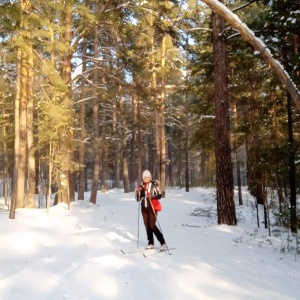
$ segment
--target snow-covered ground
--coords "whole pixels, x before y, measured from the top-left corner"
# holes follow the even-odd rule
[[[147,242],[138,203],[134,199],[134,193],[125,194],[120,190],[112,190],[105,194],[98,194],[97,206],[88,202],[89,193],[85,194],[87,201],[77,201],[71,205],[70,211],[62,204],[51,208],[48,216],[45,209],[17,209],[15,221],[8,219],[8,211],[2,206],[0,213],[0,300],[24,299],[29,300],[56,300],[60,299],[81,300],[121,299],[130,300],[147,300],[226,299],[230,300],[239,299],[283,300],[300,299],[300,256],[296,254],[296,246],[295,237],[288,240],[287,231],[281,228],[279,236],[269,235],[263,224],[257,229],[256,213],[253,204],[253,198],[244,193],[244,207],[237,207],[238,226],[217,225],[216,214],[215,191],[211,189],[195,188],[188,193],[179,189],[168,189],[166,198],[162,200],[163,210],[158,217],[159,223],[169,247],[175,249],[145,258],[142,251],[125,255],[120,250],[129,251],[139,248],[144,248]],[[289,247],[292,251],[283,251]]]

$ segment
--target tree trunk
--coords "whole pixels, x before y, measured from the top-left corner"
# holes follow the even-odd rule
[[[189,192],[190,182],[190,176],[189,149],[189,105],[188,91],[186,91],[185,94],[185,118],[186,118],[185,122],[184,135],[184,140],[185,158],[185,162],[186,168],[185,166],[186,173],[185,178],[186,176],[186,181],[185,185],[186,189],[186,192]],[[186,77],[186,87],[188,83]]]
[[[93,80],[94,84],[93,91],[93,134],[94,138],[93,143],[93,150],[94,148],[93,154],[94,158],[93,171],[93,178],[92,189],[90,198],[90,202],[96,204],[97,196],[98,185],[100,172],[100,151],[99,142],[99,120],[98,122],[99,115],[98,92],[96,87],[98,80],[98,71],[96,63],[95,63],[93,71]],[[94,33],[94,54],[95,62],[97,61],[98,45],[98,31],[96,26]]]
[[[161,64],[161,96],[159,105],[160,133],[160,149],[161,147],[160,154],[159,166],[160,172],[160,185],[161,193],[162,197],[165,197],[166,179],[166,141],[165,118],[165,106],[166,96],[165,85],[166,51],[166,35],[163,35],[162,43]]]
[[[153,101],[155,118],[155,138],[156,162],[158,165],[156,168],[154,165],[154,160],[150,159],[151,156],[149,152],[149,165],[152,163],[151,167],[153,169],[149,168],[153,178],[154,177],[158,179],[161,180],[160,175],[161,167],[160,169],[161,155],[161,137],[160,132],[161,128],[160,119],[159,99],[157,99],[157,74],[155,66],[156,66],[155,56],[156,50],[154,44],[154,36],[153,33],[151,38],[152,54],[151,58],[152,80],[152,87],[153,93],[152,97]]]
[[[288,121],[288,130],[289,160],[289,171],[290,193],[290,220],[291,232],[296,233],[297,233],[297,211],[296,207],[297,203],[296,182],[296,174],[295,159],[294,142],[293,131],[292,108],[292,103],[290,95],[288,93],[287,98]]]
[[[229,109],[229,105],[227,83],[227,66],[226,43],[223,35],[224,29],[225,31],[224,19],[213,13],[213,49],[214,71],[214,89],[215,111],[215,134],[216,142],[215,146],[216,166],[217,203],[218,219],[218,224],[236,225],[237,222],[234,199],[234,192],[230,142],[230,130]]]
[[[79,118],[80,134],[79,155],[79,174],[78,195],[78,200],[84,200],[85,184],[85,167],[86,169],[85,162],[85,141],[86,137],[85,120],[85,101],[81,101],[79,104]],[[84,79],[82,79],[81,86],[81,100],[85,99],[86,95],[86,89],[85,87],[86,83]],[[82,66],[82,73],[85,74],[86,68],[86,60],[84,59]],[[83,55],[86,55],[87,49],[87,43],[84,43]]]
[[[120,154],[119,156],[120,150],[120,135],[118,131],[119,127],[120,127],[118,123],[120,121],[119,118],[117,106],[117,102],[116,99],[113,105],[113,128],[114,142],[115,140],[114,147],[114,160],[115,164],[114,173],[114,188],[120,189]]]
[[[239,205],[242,206],[243,204],[242,194],[241,187],[241,176],[240,163],[239,152],[238,135],[239,134],[235,133],[234,144],[234,150],[236,161],[236,171],[237,177],[238,193]],[[238,128],[237,111],[236,102],[234,102],[233,107],[234,128],[235,132],[236,132]]]
[[[137,141],[138,160],[137,175],[137,183],[138,185],[141,180],[141,178],[143,170],[143,162],[145,159],[145,151],[144,146],[143,139],[140,122],[140,102],[138,97],[137,99]]]
[[[19,117],[20,121],[20,130],[19,137],[20,135],[19,154],[18,166],[17,191],[17,203],[16,208],[25,208],[25,189],[26,167],[26,162],[27,148],[26,144],[27,130],[27,110],[28,96],[27,92],[28,78],[28,70],[27,66],[28,60],[27,54],[22,50],[21,59],[21,75],[20,98],[20,113]]]
[[[206,183],[206,165],[207,157],[206,152],[203,148],[200,153],[200,173],[199,180],[200,186],[204,186]]]
[[[178,154],[179,160],[178,158],[177,165],[177,182],[176,186],[179,186],[179,188],[182,188],[182,145],[181,140],[179,144]]]
[[[169,178],[168,185],[169,187],[173,187],[174,186],[174,182],[173,165],[172,148],[171,143],[169,143],[168,146],[168,156],[170,160],[170,162],[168,166],[168,180]]]
[[[96,204],[97,196],[98,185],[100,173],[100,164],[99,143],[98,122],[98,99],[94,100],[93,109],[93,137],[94,135],[93,144],[93,157],[94,155],[93,164],[93,174],[92,187],[90,199],[90,202]]]
[[[165,78],[166,40],[165,34],[162,39],[161,60],[161,94],[160,98],[157,97],[155,92],[155,100],[156,102],[155,109],[155,113],[156,145],[156,154],[158,166],[158,177],[160,181],[161,195],[165,197],[166,172],[166,144],[165,121],[164,111],[165,109],[165,99],[166,95],[165,88]],[[156,77],[156,73],[157,72],[153,71],[152,78],[152,83],[155,91],[156,91],[157,87]],[[155,66],[155,60],[153,57],[152,65]],[[152,38],[152,47],[154,50],[154,42]],[[155,51],[152,52],[155,53]]]
[[[147,138],[147,142],[144,144],[148,144],[149,145],[148,150],[149,154],[148,155],[148,165],[145,161],[144,164],[144,170],[145,168],[151,171],[152,177],[154,176],[155,179],[159,179],[157,173],[157,169],[156,167],[158,163],[157,164],[156,145],[156,127],[155,129],[152,122],[150,122],[149,131],[150,133]],[[142,176],[142,175],[143,174],[139,175]]]
[[[262,196],[263,200],[264,216],[264,226],[266,230],[268,227],[268,208],[267,193],[265,185],[263,185],[263,189]]]
[[[35,202],[36,180],[36,165],[35,161],[34,140],[33,115],[33,109],[34,105],[33,100],[33,80],[34,76],[33,71],[33,55],[32,50],[30,47],[28,50],[28,66],[27,64],[28,72],[27,101],[27,142],[28,164],[28,183],[27,206],[29,208],[35,208]]]
[[[48,177],[47,193],[46,196],[46,213],[49,214],[50,206],[51,195],[52,179],[52,173],[53,163],[54,155],[53,146],[53,142],[50,141],[49,148],[49,155],[50,159],[49,160]]]
[[[61,38],[64,42],[67,49],[63,54],[61,58],[61,66],[60,70],[61,76],[67,88],[67,90],[63,92],[62,97],[62,106],[66,109],[66,113],[73,111],[72,101],[71,78],[72,66],[71,62],[72,56],[71,46],[72,36],[72,2],[65,2],[65,6],[61,18],[61,25],[64,30],[62,33]],[[70,208],[70,202],[74,200],[74,178],[73,173],[70,169],[70,163],[73,158],[73,153],[71,147],[71,143],[73,139],[73,133],[70,127],[61,130],[60,135],[60,151],[65,154],[61,167],[60,172],[59,179],[59,188],[55,198],[54,204],[64,202],[68,204],[68,208]]]
[[[287,104],[288,126],[288,139],[289,155],[288,153],[289,159],[289,174],[290,196],[290,225],[292,233],[297,233],[297,196],[296,177],[295,154],[295,146],[293,128],[293,111],[291,95],[287,93]],[[283,62],[285,69],[289,72],[291,68],[288,57],[291,51],[295,53],[291,53],[296,56],[298,54],[296,49],[297,49],[296,45],[289,45],[288,41],[283,41],[285,42],[281,46],[281,51],[283,54]],[[289,52],[289,46],[292,49]],[[286,36],[285,32],[283,32],[283,35]],[[283,9],[286,7],[282,7]]]
[[[130,190],[134,192],[135,186],[136,181],[137,183],[137,176],[138,172],[137,167],[137,159],[138,155],[136,154],[137,144],[138,134],[137,130],[138,126],[138,118],[137,113],[138,115],[138,109],[137,96],[135,92],[133,92],[132,101],[132,107],[133,105],[132,114],[132,130],[131,149],[131,153],[130,158],[131,156],[130,169]]]
[[[123,101],[122,96],[122,89],[120,85],[119,90],[119,107],[120,113],[121,133],[122,144],[123,162],[123,177],[124,189],[124,193],[128,193],[130,192],[129,183],[128,164],[128,152],[127,148],[126,131],[127,126],[125,117],[125,113]]]
[[[6,125],[3,125],[2,128],[3,148],[3,180],[4,178],[3,190],[4,200],[5,206],[8,206],[8,197],[9,177],[9,170],[8,155],[7,136]],[[3,116],[6,114],[5,109],[5,105],[3,105],[2,108],[2,112]],[[3,100],[4,98],[4,92],[2,92],[3,96]]]
[[[14,158],[13,177],[13,181],[11,199],[11,206],[10,208],[9,219],[15,219],[15,211],[17,203],[17,198],[18,168],[19,154],[20,132],[19,130],[20,126],[19,120],[20,108],[20,92],[21,70],[21,51],[22,50],[18,49],[17,54],[18,61],[17,66],[16,90],[16,94],[14,106]]]
[[[102,136],[101,140],[102,140],[101,146],[102,152],[102,157],[101,162],[102,160],[101,167],[102,165],[101,172],[101,193],[106,193],[107,189],[106,178],[107,180],[107,170],[108,148],[108,144],[105,137],[106,137],[106,117],[103,113],[102,118],[102,125],[101,129],[102,131],[101,136]]]

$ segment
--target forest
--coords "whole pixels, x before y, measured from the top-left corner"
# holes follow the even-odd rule
[[[0,163],[1,187],[0,194],[10,208],[9,218],[14,220],[16,208],[36,208],[36,194],[46,196],[49,209],[51,194],[55,195],[54,204],[64,202],[68,204],[76,200],[84,200],[84,191],[91,191],[89,201],[96,204],[97,192],[105,193],[108,189],[121,188],[126,193],[132,192],[140,182],[143,170],[148,169],[160,182],[163,198],[168,186],[189,189],[197,186],[216,187],[218,224],[237,225],[233,187],[238,186],[238,205],[243,205],[241,187],[247,186],[251,194],[267,213],[272,193],[277,195],[280,213],[286,216],[285,223],[295,233],[300,219],[296,204],[300,185],[299,179],[300,65],[300,6],[298,1],[288,0],[202,0],[172,0],[168,1],[150,0],[55,0],[0,0],[0,58],[1,62],[0,125]]]

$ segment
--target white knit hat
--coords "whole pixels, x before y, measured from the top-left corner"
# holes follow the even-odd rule
[[[142,175],[143,180],[145,177],[149,177],[151,179],[152,178],[151,174],[149,170],[145,170]]]

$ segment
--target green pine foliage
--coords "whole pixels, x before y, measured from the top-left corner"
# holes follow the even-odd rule
[[[145,146],[145,165],[148,165],[151,155],[156,149],[154,128],[157,103],[162,91],[162,38],[166,36],[166,64],[164,68],[166,97],[165,111],[168,157],[170,161],[168,172],[173,172],[173,184],[183,184],[185,171],[185,151],[188,146],[190,164],[193,168],[191,177],[195,184],[214,184],[214,154],[215,136],[214,132],[213,65],[211,29],[212,25],[211,10],[200,1],[136,1],[128,3],[117,1],[82,1],[32,1],[31,10],[22,11],[18,2],[0,1],[0,72],[1,78],[0,112],[0,124],[6,127],[9,155],[13,155],[14,111],[18,59],[17,50],[33,49],[34,61],[34,127],[36,155],[41,161],[54,164],[53,179],[58,182],[60,170],[77,170],[77,154],[81,129],[78,127],[79,103],[85,102],[86,156],[87,175],[91,173],[94,150],[89,143],[93,142],[92,105],[95,89],[99,106],[99,128],[101,135],[101,143],[107,146],[108,178],[113,179],[116,163],[114,159],[117,144],[121,139],[121,131],[114,132],[114,126],[120,127],[119,103],[123,100],[126,123],[126,143],[130,161],[135,162],[137,146],[132,146],[132,138],[138,127],[142,129],[142,141]],[[243,165],[247,172],[250,190],[256,186],[255,174],[260,174],[267,186],[273,189],[279,186],[287,192],[289,183],[287,114],[286,107],[287,102],[285,89],[268,67],[265,61],[228,25],[225,34],[227,39],[228,61],[229,97],[231,108],[237,106],[237,126],[234,125],[232,111],[231,120],[232,150],[244,149]],[[286,64],[287,70],[295,84],[299,84],[299,9],[296,1],[240,1],[226,1],[226,5],[238,15],[266,44],[282,64]],[[72,34],[71,45],[66,44],[64,16],[66,3],[72,3]],[[299,162],[299,112],[293,107],[295,138],[295,160]],[[72,61],[72,82],[66,82],[62,75],[65,57]],[[140,112],[139,119],[133,123],[133,96],[137,96]],[[73,161],[66,162],[63,144],[75,154]],[[25,19],[28,30],[21,30],[21,22]],[[95,54],[95,29],[99,40]],[[94,82],[93,71],[96,66],[98,79]],[[79,72],[84,61],[86,66],[85,73]],[[156,81],[155,88],[153,77],[154,72]],[[115,125],[114,113],[117,117]],[[297,166],[297,176],[300,171]]]

